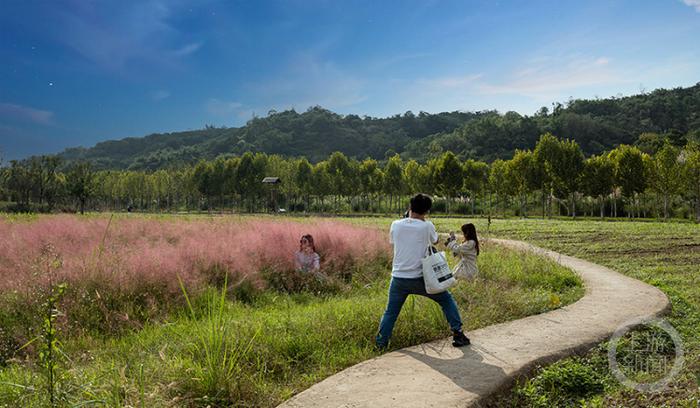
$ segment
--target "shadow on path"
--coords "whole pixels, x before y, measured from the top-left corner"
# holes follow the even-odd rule
[[[445,377],[464,390],[480,396],[485,397],[492,393],[494,388],[503,383],[508,377],[502,367],[488,363],[484,359],[495,358],[491,356],[484,357],[485,352],[477,345],[473,344],[467,347],[459,348],[454,348],[447,342],[441,342],[438,347],[433,343],[427,343],[420,346],[420,352],[409,349],[398,350],[397,352],[411,357],[425,364]]]

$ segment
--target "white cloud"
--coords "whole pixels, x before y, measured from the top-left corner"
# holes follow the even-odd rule
[[[198,50],[204,43],[188,41],[187,35],[178,31],[170,22],[171,15],[176,14],[180,5],[168,0],[145,0],[114,7],[104,6],[100,3],[86,2],[76,2],[64,7],[57,7],[54,12],[55,18],[59,22],[60,32],[55,33],[55,37],[86,59],[100,67],[115,71],[123,70],[128,63],[135,60],[158,64],[172,64],[179,58],[190,55]]]
[[[469,103],[470,96],[474,94],[474,90],[483,74],[466,74],[464,75],[450,75],[422,78],[414,80],[404,79],[395,79],[387,82],[387,88],[382,92],[395,101],[391,104],[398,104],[398,110],[424,110],[437,111],[465,109]]]
[[[610,66],[610,60],[605,57],[563,56],[561,57],[539,57],[512,74],[506,80],[499,82],[485,82],[478,84],[477,89],[480,94],[509,94],[525,96],[543,100],[555,99],[578,88],[611,84],[618,84],[627,80]]]
[[[427,58],[432,55],[429,53],[411,53],[407,54],[402,54],[385,57],[380,58],[374,61],[370,61],[367,65],[371,68],[377,70],[381,69],[385,69],[389,67],[396,66],[404,64],[412,64],[414,60],[419,60]]]
[[[685,5],[695,8],[696,12],[700,12],[700,0],[682,0]]]
[[[15,119],[27,122],[31,122],[44,125],[52,124],[54,113],[50,111],[42,110],[30,107],[15,104],[5,103],[0,103],[0,117],[11,119]]]
[[[489,109],[529,111],[532,106],[541,106],[542,103],[565,99],[572,95],[584,95],[588,92],[598,92],[600,88],[613,88],[639,78],[636,72],[630,73],[632,78],[625,78],[618,64],[613,64],[612,59],[606,56],[589,56],[576,54],[556,56],[538,56],[522,61],[516,61],[509,71],[506,66],[504,75],[498,72],[477,72],[421,78],[416,80],[398,79],[387,82],[383,93],[390,95],[386,103],[399,107],[392,110],[425,110],[430,112],[460,110],[476,110]]]
[[[469,74],[471,75],[457,76],[452,76],[440,77],[429,79],[421,79],[416,82],[421,86],[424,86],[434,88],[437,90],[452,89],[458,89],[473,86],[483,75],[481,74]]]
[[[375,82],[371,88],[371,97],[370,102],[375,108],[374,115],[386,116],[410,110],[414,112],[424,111],[432,112],[487,109],[488,105],[482,99],[476,95],[476,88],[481,82],[484,75],[480,73],[467,73],[463,74],[442,75],[413,79],[409,77],[403,78],[393,78]]]
[[[514,62],[514,67],[502,74],[489,72],[419,79],[415,81],[401,80],[388,81],[381,93],[391,95],[384,104],[392,106],[393,111],[422,109],[428,111],[497,109],[502,111],[515,110],[524,113],[534,112],[537,107],[556,101],[564,101],[571,97],[582,98],[606,97],[618,94],[633,94],[638,92],[640,84],[648,85],[650,89],[673,86],[688,86],[697,82],[697,74],[700,63],[695,55],[691,54],[661,62],[656,61],[643,63],[622,60],[608,56],[572,54],[568,55],[544,56]],[[674,79],[669,84],[669,77]]]
[[[159,90],[155,90],[149,93],[152,100],[157,101],[161,101],[171,96],[170,92],[166,90],[161,89]]]
[[[261,81],[251,85],[251,90],[261,98],[264,107],[278,109],[286,109],[291,107],[305,109],[310,106],[319,105],[332,110],[339,110],[359,104],[367,99],[365,92],[366,81],[358,78],[348,73],[330,61],[325,61],[310,53],[303,53],[298,55],[287,65],[283,71],[275,75],[275,79]]]
[[[204,44],[201,42],[196,42],[198,43],[194,43],[188,44],[177,50],[173,52],[173,55],[179,57],[183,57],[191,54],[197,51]]]
[[[243,109],[243,104],[239,102],[233,101],[225,101],[215,98],[210,98],[206,104],[206,110],[211,114],[218,116],[229,116],[233,114],[237,114]]]

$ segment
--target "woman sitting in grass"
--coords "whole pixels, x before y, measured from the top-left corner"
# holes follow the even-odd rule
[[[297,270],[301,272],[319,274],[320,268],[320,257],[316,251],[313,238],[309,233],[301,237],[300,242],[300,250],[295,253],[295,265]]]
[[[476,259],[479,254],[479,242],[474,224],[468,223],[461,226],[464,237],[463,243],[459,244],[453,232],[450,232],[450,236],[445,245],[451,250],[455,256],[459,256],[460,260],[456,268],[454,273],[457,278],[468,279],[475,277],[478,273],[478,268],[476,263]]]

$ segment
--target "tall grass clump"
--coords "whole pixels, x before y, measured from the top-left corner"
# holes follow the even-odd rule
[[[195,395],[203,395],[206,403],[218,405],[230,404],[241,398],[236,391],[240,390],[239,381],[243,373],[241,362],[248,354],[257,335],[245,340],[238,338],[239,333],[234,332],[234,321],[231,315],[226,312],[226,283],[222,287],[220,292],[214,292],[207,300],[207,307],[205,313],[197,313],[189,297],[182,281],[178,278],[192,321],[200,327],[191,343],[194,364],[193,375],[190,380]]]
[[[41,248],[50,244],[61,257],[62,265],[55,278],[67,284],[66,294],[60,304],[65,315],[61,322],[75,334],[119,334],[141,328],[147,322],[160,320],[186,305],[178,282],[178,275],[194,298],[211,286],[221,286],[225,280],[230,285],[229,294],[250,302],[261,292],[270,287],[287,291],[337,292],[354,280],[371,279],[382,271],[367,271],[366,265],[389,262],[389,245],[383,232],[335,221],[325,221],[305,223],[278,220],[182,219],[80,217],[68,215],[41,216],[27,221],[0,217],[0,320],[3,324],[1,344],[20,345],[31,338],[31,323],[38,307],[34,293],[47,284],[47,278],[35,272],[33,266],[41,255]],[[310,281],[294,271],[293,254],[299,247],[299,237],[304,234],[313,234],[320,257],[322,273],[328,278],[320,282]]]

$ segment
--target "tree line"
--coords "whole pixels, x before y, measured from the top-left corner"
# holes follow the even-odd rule
[[[415,160],[422,163],[435,158],[450,150],[463,162],[469,159],[491,162],[497,159],[508,160],[520,149],[533,149],[541,134],[550,133],[577,141],[585,155],[599,155],[621,144],[635,145],[644,149],[666,139],[681,148],[687,140],[700,141],[700,84],[691,87],[668,90],[663,89],[631,96],[589,100],[578,99],[542,108],[532,116],[511,112],[501,113],[494,111],[425,113],[407,112],[384,118],[339,114],[317,106],[300,113],[294,110],[270,111],[266,117],[254,117],[241,127],[235,128],[208,126],[200,130],[149,135],[145,137],[102,142],[91,148],[71,148],[59,155],[68,164],[82,160],[91,161],[96,169],[154,170],[195,164],[200,159],[212,160],[223,154],[241,156],[248,151],[308,159],[312,164],[325,160],[336,150],[351,158],[361,160],[367,157],[383,161],[398,153],[404,161]]]
[[[415,160],[403,160],[398,153],[382,161],[370,158],[359,161],[337,151],[315,164],[306,159],[247,152],[240,156],[222,155],[212,160],[201,160],[193,165],[153,171],[119,170],[95,170],[90,161],[75,162],[63,170],[60,157],[42,156],[11,162],[0,170],[0,200],[8,211],[69,211],[100,210],[175,211],[228,211],[247,212],[270,211],[309,212],[402,212],[405,206],[407,195],[422,191],[437,197],[434,212],[491,216],[566,216],[686,218],[700,220],[700,145],[695,140],[678,147],[670,137],[658,142],[651,154],[636,146],[622,145],[603,153],[586,157],[578,142],[546,133],[540,136],[533,150],[518,150],[508,160],[498,159],[490,163],[471,159],[463,160],[450,150],[422,163]],[[281,177],[281,184],[264,185],[261,180],[267,176]]]

